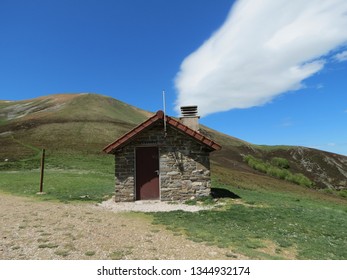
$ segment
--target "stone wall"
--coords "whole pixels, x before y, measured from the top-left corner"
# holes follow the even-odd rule
[[[115,156],[116,164],[116,201],[135,201],[135,151],[136,147],[147,146],[155,146],[159,147],[160,164],[160,194],[161,200],[166,201],[188,200],[193,197],[209,196],[211,186],[210,175],[209,153],[212,152],[206,146],[199,143],[183,133],[169,126],[167,128],[167,133],[165,138],[162,123],[158,122],[155,126],[139,135],[127,146],[116,152]]]
[[[118,202],[135,201],[135,168],[134,147],[126,147],[117,151],[115,155],[115,201]]]
[[[183,134],[172,129],[168,134],[166,145],[160,148],[160,170],[161,192],[161,200],[169,201],[174,200],[186,200],[195,197],[207,196],[210,192],[210,175],[209,152],[211,152],[191,138]]]

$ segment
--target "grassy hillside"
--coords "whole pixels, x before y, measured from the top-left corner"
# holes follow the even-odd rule
[[[211,154],[211,158],[216,166],[226,167],[230,170],[236,171],[247,174],[251,174],[252,177],[257,174],[267,174],[267,177],[276,177],[270,172],[266,173],[261,167],[257,169],[247,164],[246,157],[251,156],[263,162],[263,163],[273,165],[274,160],[283,160],[287,162],[286,170],[293,175],[297,175],[301,174],[312,182],[311,188],[329,193],[333,193],[347,198],[347,157],[319,150],[304,147],[292,146],[265,146],[255,145],[227,135],[218,132],[206,127],[202,127],[202,132],[214,139],[223,146],[222,150]]]
[[[168,214],[152,214],[156,223],[163,224],[178,234],[182,234],[195,241],[229,248],[253,258],[268,259],[303,259],[307,258],[320,259],[346,259],[347,243],[344,234],[347,230],[347,205],[345,196],[347,184],[347,157],[302,147],[280,146],[257,146],[202,126],[201,131],[222,145],[222,150],[211,154],[212,162],[213,191],[222,195],[218,199],[217,211],[207,211],[196,213],[175,212]],[[82,201],[101,201],[111,196],[114,191],[114,157],[102,153],[102,148],[150,116],[152,114],[108,97],[92,94],[66,94],[48,96],[26,101],[10,102],[0,101],[0,191],[17,195],[34,197],[45,200],[57,200],[65,202]],[[38,196],[40,172],[39,172],[41,148],[46,148],[46,165],[44,183],[44,191],[46,195]],[[314,183],[308,187],[292,183],[285,178],[275,177],[277,173],[287,176],[300,173]],[[253,157],[256,165],[245,161],[246,157]]]
[[[42,199],[56,199],[64,201],[75,200],[94,200],[99,201],[111,195],[114,189],[113,172],[113,158],[102,153],[102,148],[152,114],[108,97],[94,94],[58,94],[25,101],[8,102],[4,101],[0,102],[0,164],[1,190],[22,195],[35,195],[38,189],[41,149],[46,148],[46,168],[44,184],[44,191],[48,194]]]
[[[39,152],[42,148],[47,149],[48,154],[58,154],[65,153],[74,154],[78,153],[87,154],[100,154],[102,149],[105,145],[124,133],[147,117],[148,113],[111,98],[93,94],[68,95],[65,94],[61,95],[54,95],[26,101],[12,102],[0,102],[0,117],[1,121],[0,130],[0,145],[7,148],[0,150],[0,161],[3,167],[19,160],[25,161],[36,160]]]
[[[101,151],[103,147],[149,117],[151,113],[139,109],[109,97],[93,94],[57,94],[24,101],[11,102],[5,101],[0,101],[0,144],[2,148],[0,152],[0,170],[23,168],[37,168],[41,148],[46,148],[49,158],[58,158],[66,154],[71,155],[76,154],[102,156]],[[307,178],[309,187],[346,196],[347,182],[347,157],[304,147],[280,146],[257,146],[202,126],[200,131],[223,145],[223,150],[211,154],[214,165],[254,176],[261,173],[265,173],[267,178],[272,177],[294,181],[292,178],[300,176]],[[286,167],[273,166],[273,162],[277,159],[286,161]],[[264,166],[252,164],[245,160],[250,155]]]

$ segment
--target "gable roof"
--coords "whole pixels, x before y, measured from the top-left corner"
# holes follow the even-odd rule
[[[145,121],[134,128],[124,135],[105,147],[103,151],[111,155],[115,150],[119,149],[124,146],[130,142],[141,132],[145,130],[150,127],[158,121],[161,120],[166,120],[166,124],[171,126],[182,132],[188,136],[191,137],[198,142],[205,145],[213,150],[220,150],[221,146],[212,140],[198,132],[192,129],[178,121],[173,118],[166,116],[165,118],[163,111],[158,111],[157,113]]]

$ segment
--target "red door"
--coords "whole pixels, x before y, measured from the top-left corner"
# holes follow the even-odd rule
[[[157,147],[141,147],[136,149],[136,200],[154,200],[160,198],[159,191],[159,153]]]

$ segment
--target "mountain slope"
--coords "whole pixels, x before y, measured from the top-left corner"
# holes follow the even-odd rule
[[[141,110],[109,97],[93,94],[64,94],[60,95],[53,95],[30,100],[14,102],[0,102],[0,144],[7,149],[1,149],[0,156],[0,160],[11,159],[25,158],[34,152],[32,148],[33,147],[59,151],[77,151],[89,153],[98,153],[105,145],[116,137],[124,133],[138,123],[150,116],[148,112]]]
[[[41,148],[45,148],[51,153],[88,154],[100,154],[103,147],[152,115],[152,114],[109,97],[93,94],[61,94],[47,96],[29,100],[12,102],[0,101],[0,168],[5,168],[10,163],[20,160],[37,159]],[[211,154],[213,166],[218,176],[227,173],[252,183],[260,180],[271,181],[275,186],[279,181],[249,167],[244,160],[244,156],[250,155],[269,163],[274,158],[284,158],[288,163],[287,169],[294,174],[301,173],[314,182],[314,188],[338,190],[347,188],[347,157],[322,151],[302,147],[280,146],[258,146],[218,132],[206,127],[202,126],[201,131],[222,145],[222,150]]]
[[[255,145],[224,134],[218,132],[202,126],[202,131],[207,135],[214,139],[223,146],[222,150],[211,154],[212,160],[218,165],[235,171],[257,174],[264,174],[256,171],[247,165],[244,161],[244,156],[251,155],[257,158],[261,159],[265,162],[270,162],[274,158],[279,158],[287,160],[288,164],[288,170],[294,173],[301,173],[310,179],[314,182],[314,188],[319,189],[323,189],[340,190],[347,189],[347,157],[340,155],[328,152],[310,148],[295,146],[265,146]]]

